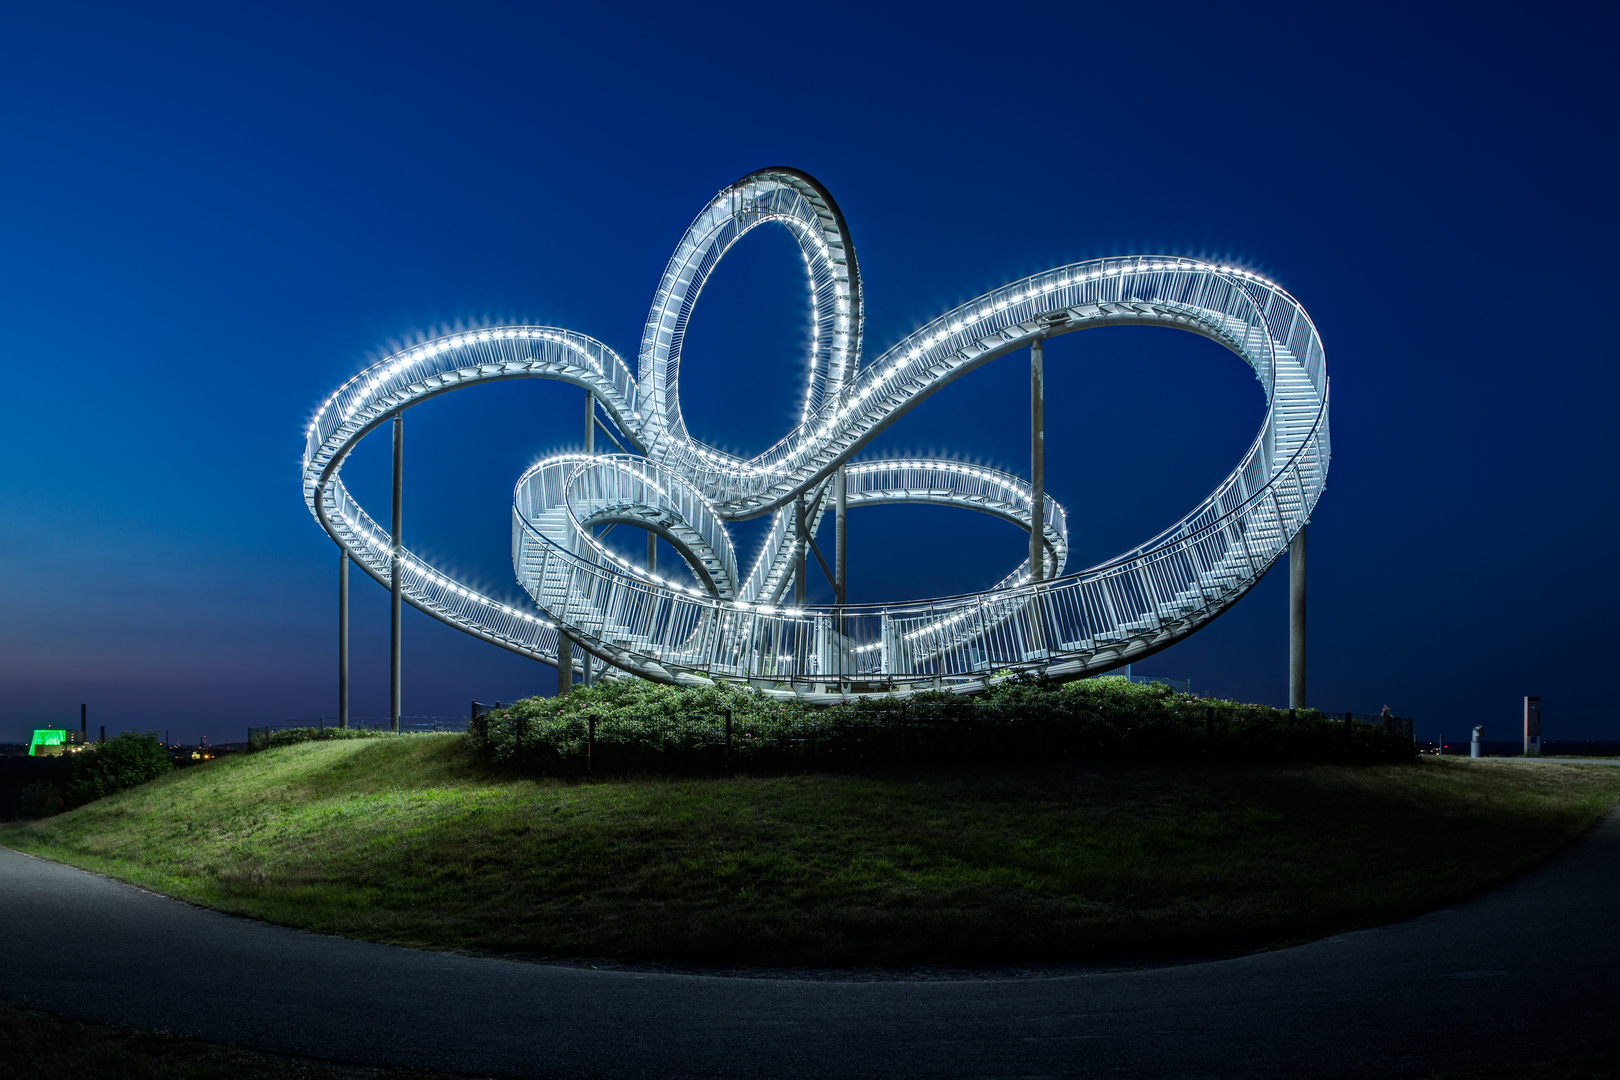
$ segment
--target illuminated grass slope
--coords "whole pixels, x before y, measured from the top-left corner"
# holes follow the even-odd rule
[[[1519,871],[1577,835],[1620,796],[1620,772],[1600,766],[1434,760],[1391,766],[1111,766],[1015,775],[814,776],[584,783],[492,777],[466,758],[460,736],[438,734],[310,743],[215,761],[44,821],[0,828],[0,842],[223,910],[311,929],[421,947],[551,956],[721,964],[807,965],[1045,963],[1230,952],[1293,942],[1419,913]]]

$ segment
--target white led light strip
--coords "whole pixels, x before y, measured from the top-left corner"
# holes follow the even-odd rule
[[[389,582],[392,538],[355,502],[340,479],[341,463],[358,440],[398,410],[463,386],[509,378],[550,378],[589,388],[637,454],[547,459],[524,473],[514,494],[513,565],[532,608],[488,596],[406,552],[402,590],[408,602],[455,627],[555,665],[558,629],[619,670],[670,683],[743,680],[773,694],[824,700],[935,687],[972,691],[1007,669],[1037,669],[1061,678],[1105,670],[1179,641],[1233,604],[1283,552],[1322,494],[1330,455],[1325,362],[1317,330],[1299,304],[1273,281],[1241,267],[1167,255],[1106,258],[1061,267],[1008,284],[940,316],[861,367],[862,298],[855,251],[835,202],[820,184],[799,170],[766,168],[721,191],[687,229],[659,285],[641,342],[638,377],[601,341],[557,327],[511,326],[464,331],[404,348],[355,376],[324,401],[307,427],[303,468],[306,503],[323,526],[374,579]],[[800,609],[782,603],[796,548],[793,503],[806,497],[811,534],[833,503],[827,479],[893,421],[955,377],[1049,337],[1095,326],[1135,323],[1180,328],[1217,340],[1250,364],[1268,396],[1266,419],[1244,458],[1213,493],[1165,533],[1106,563],[1054,580],[1067,560],[1066,515],[1048,496],[1041,528],[1051,556],[1044,580],[1032,583],[1028,561],[985,592],[913,603]],[[704,283],[729,248],[751,229],[771,222],[788,228],[798,242],[810,282],[814,329],[801,422],[767,451],[746,460],[703,444],[687,433],[679,408],[679,365],[686,323]],[[929,502],[991,513],[1029,528],[1032,497],[1027,480],[964,462],[907,459],[852,462],[846,470],[849,506]],[[677,582],[622,559],[592,534],[608,520],[653,528],[678,548],[694,578]],[[725,521],[773,514],[771,533],[747,575],[740,575]]]

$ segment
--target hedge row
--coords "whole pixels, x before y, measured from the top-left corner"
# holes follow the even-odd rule
[[[267,728],[249,728],[246,752],[254,752],[270,748],[313,741],[343,740],[380,737],[397,734],[392,732],[361,728],[313,727],[295,727],[271,731]]]
[[[687,689],[619,679],[561,697],[527,699],[486,716],[468,731],[469,749],[496,764],[543,775],[637,771],[704,773],[731,770],[755,772],[924,765],[1013,764],[1097,759],[1382,762],[1410,759],[1415,752],[1408,732],[1330,718],[1313,710],[1291,711],[1177,694],[1166,686],[1107,677],[1058,685],[1034,679],[1012,679],[973,699],[933,692],[904,699],[862,699],[826,708],[774,700],[760,693],[724,685]]]

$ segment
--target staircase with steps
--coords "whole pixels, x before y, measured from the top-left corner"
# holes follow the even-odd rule
[[[820,700],[931,688],[973,690],[1006,668],[1040,670],[1060,679],[1105,670],[1165,647],[1215,618],[1254,585],[1304,526],[1323,491],[1330,454],[1327,379],[1320,338],[1301,306],[1279,286],[1243,269],[1174,256],[1110,258],[1074,264],[1015,281],[940,316],[867,363],[860,363],[862,299],[853,245],[832,196],[803,173],[777,169],[756,173],[721,192],[696,220],[672,258],[644,332],[638,380],[612,349],[584,335],[552,327],[494,327],[422,342],[369,368],[328,398],[307,430],[303,489],[312,514],[365,571],[386,585],[393,571],[390,537],[342,485],[341,466],[354,444],[398,410],[460,387],[510,378],[549,378],[588,388],[637,454],[551,459],[524,474],[513,501],[513,566],[533,606],[513,605],[479,593],[406,551],[401,588],[409,603],[467,632],[546,663],[556,663],[557,626],[619,670],[668,682],[738,679],[772,693]],[[1161,325],[1209,336],[1248,361],[1268,396],[1267,418],[1248,452],[1216,490],[1172,528],[1104,564],[1031,583],[1027,561],[983,593],[908,604],[800,609],[785,605],[797,551],[794,502],[806,498],[811,534],[831,507],[830,478],[844,467],[850,507],[919,501],[990,513],[1030,528],[1029,483],[1005,473],[947,460],[851,460],[902,415],[957,377],[1047,337],[1120,323]],[[746,460],[692,440],[680,416],[678,376],[685,321],[708,273],[737,239],[765,222],[789,227],[811,267],[818,313],[802,422],[765,453]],[[676,582],[620,560],[594,533],[609,521],[652,529],[677,546],[692,576]],[[767,541],[746,575],[740,575],[725,522],[772,514]],[[1060,574],[1068,555],[1063,509],[1046,497],[1042,532]]]

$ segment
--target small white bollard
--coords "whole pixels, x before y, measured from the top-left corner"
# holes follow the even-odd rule
[[[1541,755],[1541,732],[1540,697],[1525,696],[1524,701],[1524,745],[1523,754],[1527,757]]]
[[[1479,759],[1483,757],[1482,748],[1482,737],[1483,729],[1481,725],[1476,725],[1473,729],[1470,750],[1470,755],[1471,759]]]

